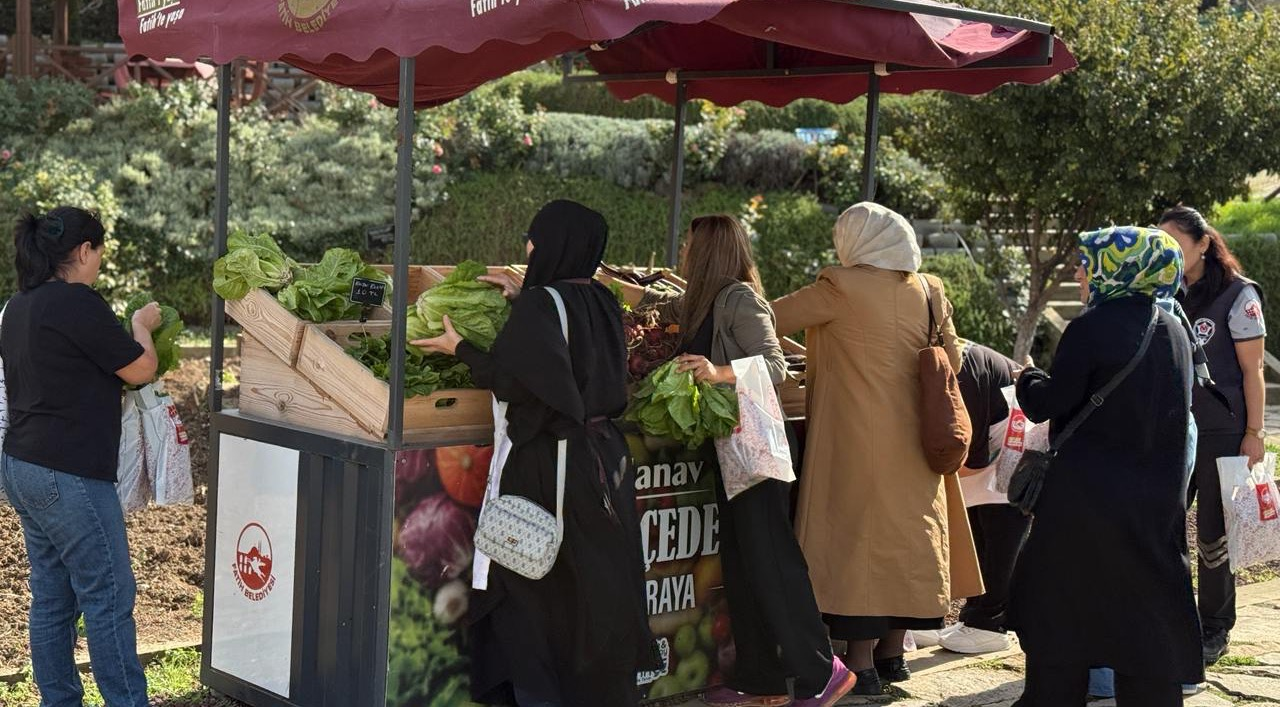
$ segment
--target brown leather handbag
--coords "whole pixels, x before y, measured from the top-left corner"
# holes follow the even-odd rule
[[[945,348],[941,322],[946,320],[936,315],[930,286],[923,275],[917,274],[925,294],[929,315],[928,345],[918,352],[920,392],[920,430],[922,446],[930,468],[939,475],[949,475],[958,471],[966,458],[972,437],[972,429],[956,376]]]

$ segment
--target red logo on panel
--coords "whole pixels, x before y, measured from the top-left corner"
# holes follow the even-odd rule
[[[263,601],[274,587],[276,578],[272,575],[273,553],[270,539],[264,527],[256,522],[251,522],[243,528],[237,541],[236,560],[233,569],[237,584],[246,597],[252,601]]]

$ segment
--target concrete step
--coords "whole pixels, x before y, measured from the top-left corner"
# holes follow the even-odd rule
[[[1069,321],[1079,316],[1084,310],[1084,305],[1078,300],[1053,300],[1048,303],[1048,308],[1054,309],[1060,316]]]
[[[1061,301],[1078,300],[1079,296],[1079,286],[1073,281],[1069,281],[1056,284],[1051,291],[1051,296],[1054,301]]]

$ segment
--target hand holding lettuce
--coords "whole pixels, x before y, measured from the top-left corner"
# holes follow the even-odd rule
[[[178,366],[181,354],[177,339],[183,329],[183,324],[176,309],[169,306],[161,305],[161,325],[151,333],[158,361],[156,373],[157,379]],[[126,301],[125,310],[121,322],[127,331],[132,335],[132,321],[134,313],[155,300],[150,292],[137,292]]]
[[[645,434],[670,438],[684,444],[688,449],[696,449],[709,440],[729,436],[738,423],[737,395],[733,389],[696,382],[691,373],[678,371],[676,362],[672,361],[659,367],[640,383],[625,414],[625,420],[637,423]]]
[[[461,263],[443,281],[424,292],[410,309],[408,319],[408,340],[435,338],[444,334],[443,318],[449,316],[453,327],[465,340],[485,351],[490,349],[509,314],[510,306],[500,289],[476,279],[488,273],[484,264],[469,260]]]

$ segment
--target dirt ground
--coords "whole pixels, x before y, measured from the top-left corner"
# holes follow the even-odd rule
[[[196,490],[195,506],[151,507],[127,517],[128,534],[138,586],[136,617],[140,648],[176,642],[198,642],[202,636],[200,615],[205,547],[205,492],[207,485],[208,431],[207,392],[208,360],[185,360],[179,369],[165,376],[166,389],[173,396],[191,439],[191,457]],[[27,663],[28,568],[19,520],[9,504],[0,504],[0,618],[0,674],[12,672]],[[229,360],[227,368],[233,377],[238,371],[238,361]]]

